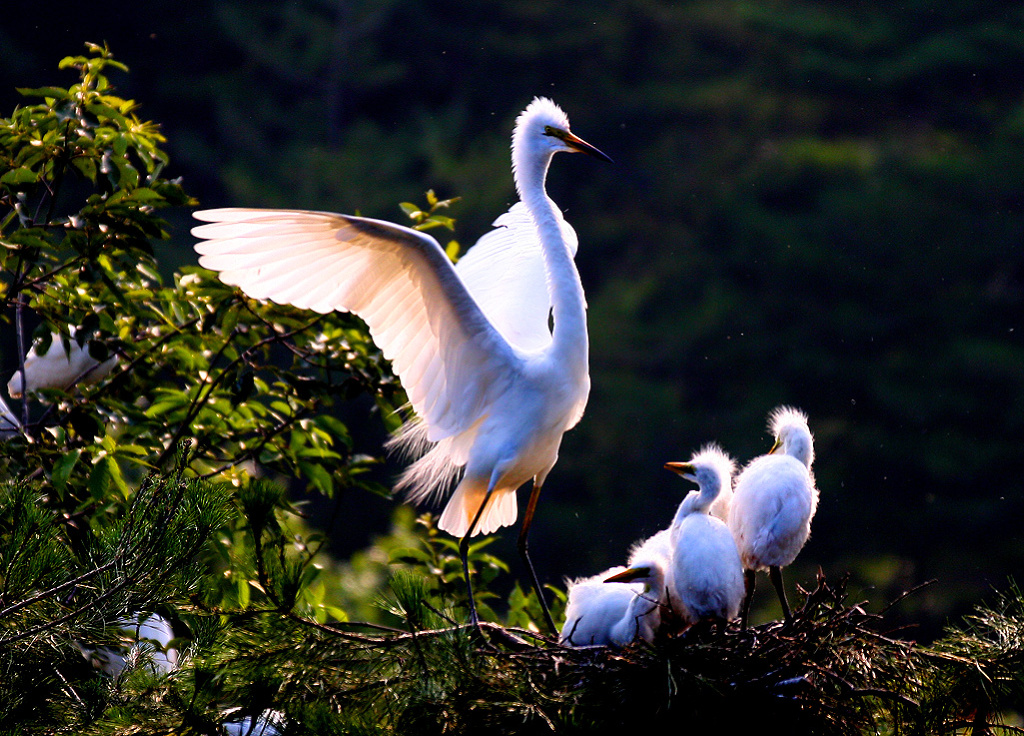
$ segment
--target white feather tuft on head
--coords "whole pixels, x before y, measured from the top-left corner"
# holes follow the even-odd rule
[[[530,128],[541,130],[548,125],[567,130],[569,129],[569,121],[565,112],[555,103],[551,99],[544,97],[536,97],[517,118],[515,125],[514,137]]]
[[[802,411],[794,407],[782,405],[773,410],[769,416],[769,430],[773,436],[778,437],[784,427],[789,426],[802,427],[806,428],[808,425],[808,416]]]
[[[780,448],[781,452],[797,458],[809,468],[814,461],[813,436],[809,428],[807,415],[801,410],[788,406],[780,406],[771,412],[769,419],[769,429]]]
[[[731,488],[731,479],[736,469],[736,463],[717,443],[708,443],[693,455],[689,462],[693,464],[706,464],[715,469],[722,479],[723,490]]]

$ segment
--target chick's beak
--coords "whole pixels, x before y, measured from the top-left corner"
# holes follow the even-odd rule
[[[692,464],[681,462],[670,462],[665,463],[664,468],[669,470],[681,476],[685,476],[687,474],[693,474],[694,470]]]
[[[566,131],[561,138],[565,144],[569,146],[574,151],[584,153],[609,163],[613,163],[611,158],[595,147],[587,143],[570,132]]]
[[[631,582],[636,579],[650,575],[650,567],[633,567],[611,576],[603,581],[604,583],[619,582]]]

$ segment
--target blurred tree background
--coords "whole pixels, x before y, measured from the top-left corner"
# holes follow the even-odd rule
[[[53,83],[57,58],[81,52],[83,41],[106,41],[133,74],[112,79],[121,96],[142,102],[141,115],[161,123],[171,167],[203,206],[282,206],[354,212],[400,221],[399,201],[420,201],[426,188],[463,199],[453,211],[461,244],[469,246],[514,199],[507,147],[514,117],[534,95],[552,96],[567,112],[577,133],[616,159],[607,169],[556,160],[549,190],[580,235],[579,266],[590,306],[592,396],[584,421],[566,437],[534,528],[532,549],[543,580],[585,575],[621,561],[630,542],[666,525],[685,488],[660,466],[713,439],[743,461],[766,450],[765,417],[779,403],[807,410],[817,439],[820,504],[813,534],[790,579],[853,571],[853,586],[879,607],[909,587],[933,578],[938,582],[902,603],[898,613],[925,639],[1020,568],[1022,557],[1021,443],[1024,436],[1024,345],[1021,338],[1024,218],[1024,4],[1009,2],[888,3],[808,1],[516,0],[429,2],[422,0],[198,0],[188,5],[152,0],[140,3],[17,5],[6,8],[0,31],[0,110],[22,103],[13,89]],[[342,493],[332,548],[343,559],[387,529],[393,503],[356,488]],[[167,213],[173,239],[159,253],[166,269],[194,263],[188,210]],[[368,401],[347,417],[355,452],[380,454],[380,422],[359,429]],[[17,369],[17,359],[5,341],[1,380]],[[511,560],[511,533],[493,548]],[[388,466],[377,479],[388,484],[396,469]]]

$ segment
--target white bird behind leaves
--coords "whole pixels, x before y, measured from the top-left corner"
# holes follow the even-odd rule
[[[0,398],[0,441],[8,439],[18,434],[21,428],[21,423],[8,406],[1,396]]]
[[[513,176],[521,200],[496,222],[499,228],[485,236],[456,269],[431,235],[388,222],[333,213],[289,210],[223,209],[196,212],[196,218],[211,223],[194,228],[201,265],[220,272],[220,278],[251,296],[321,312],[350,311],[361,317],[402,382],[416,416],[390,444],[420,457],[405,472],[395,488],[405,489],[413,502],[443,496],[460,473],[462,477],[438,524],[454,536],[491,532],[516,521],[516,489],[533,477],[536,494],[556,460],[562,434],[580,421],[589,392],[588,349],[583,292],[573,259],[576,238],[543,188],[548,166],[556,151],[580,151],[608,158],[570,133],[566,116],[552,101],[537,97],[517,119],[513,139]],[[469,529],[489,490],[493,497],[474,528]]]
[[[97,383],[109,374],[117,364],[118,358],[113,355],[102,362],[91,356],[88,343],[84,348],[76,341],[73,330],[67,344],[59,333],[52,333],[49,345],[45,352],[39,354],[34,344],[26,354],[24,362],[27,380],[23,381],[21,370],[14,373],[8,384],[8,393],[13,399],[21,398],[24,392],[32,393],[44,389],[58,389],[67,390],[77,383],[84,385]]]
[[[120,629],[130,644],[114,647],[107,646],[93,647],[76,642],[78,648],[86,659],[109,676],[116,678],[129,666],[143,666],[158,675],[165,675],[177,669],[179,659],[177,650],[169,646],[175,637],[169,622],[161,616],[151,613],[139,613],[115,620],[113,628]]]

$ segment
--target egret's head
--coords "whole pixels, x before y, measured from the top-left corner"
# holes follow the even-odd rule
[[[709,444],[693,455],[688,462],[667,462],[664,467],[695,483],[700,487],[702,495],[714,497],[723,489],[730,490],[732,486],[732,476],[735,470],[735,464],[731,457],[715,444]]]
[[[549,155],[559,151],[572,152],[582,152],[606,161],[612,161],[609,157],[594,147],[580,139],[570,132],[568,119],[565,113],[550,99],[537,96],[517,118],[513,138],[513,152],[545,153]]]
[[[658,591],[664,586],[664,567],[659,561],[651,560],[634,561],[632,566],[605,579],[604,583],[641,583],[644,587],[644,592]]]
[[[769,454],[779,453],[788,455],[797,459],[809,468],[813,462],[814,457],[813,444],[813,437],[809,429],[807,415],[795,408],[786,406],[780,406],[771,413],[769,420],[769,429],[775,440],[773,447],[769,450]]]

